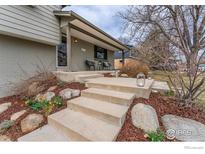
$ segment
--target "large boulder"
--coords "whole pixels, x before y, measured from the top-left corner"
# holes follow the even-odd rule
[[[59,92],[59,96],[60,96],[64,99],[70,99],[72,96],[72,92],[69,88],[67,89],[62,90]]]
[[[201,123],[194,120],[173,115],[169,114],[171,115],[164,115],[162,118],[162,122],[166,130],[167,136],[167,138],[173,139],[175,138],[182,141],[205,141],[205,125]]]
[[[4,121],[0,123],[0,133],[5,131],[14,125],[14,122],[9,120],[4,120]]]
[[[33,130],[39,126],[43,121],[43,116],[40,114],[29,114],[28,116],[21,121],[21,128],[22,132],[29,132]]]
[[[44,94],[38,94],[35,99],[39,101],[44,100],[50,101],[55,95],[55,93],[53,92],[47,92]]]
[[[0,114],[7,110],[11,105],[11,102],[6,102],[8,103],[4,103],[0,105]]]
[[[76,97],[80,95],[80,90],[76,89],[73,89],[67,88],[59,92],[59,95],[64,99],[69,99],[73,97]]]
[[[133,125],[144,130],[146,132],[151,132],[156,131],[159,127],[159,123],[157,115],[155,109],[149,105],[141,104],[143,103],[139,103],[137,104],[133,107],[131,112],[132,120]]]
[[[72,97],[76,97],[80,95],[80,90],[76,89],[72,89]]]

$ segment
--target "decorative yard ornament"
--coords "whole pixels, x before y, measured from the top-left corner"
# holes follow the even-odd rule
[[[146,86],[145,85],[145,75],[143,73],[139,73],[136,78],[137,86],[142,87]]]
[[[121,71],[117,70],[115,72],[115,77],[118,78],[119,76],[119,72]]]

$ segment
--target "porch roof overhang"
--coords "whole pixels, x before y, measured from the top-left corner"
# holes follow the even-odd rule
[[[81,39],[94,44],[108,49],[112,51],[120,50],[124,51],[125,50],[129,50],[129,47],[125,45],[105,32],[94,25],[79,15],[72,11],[54,11],[54,15],[61,17],[67,20],[64,22],[62,28],[69,24],[71,31],[71,36]]]

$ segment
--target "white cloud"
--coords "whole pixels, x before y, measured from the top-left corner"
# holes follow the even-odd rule
[[[72,5],[65,8],[65,10],[71,10],[82,16],[84,18],[92,23],[106,32],[116,38],[119,38],[122,34],[122,30],[121,32],[122,27],[122,23],[121,20],[116,14],[126,6],[113,5],[109,5],[105,6],[99,5],[93,6],[95,5],[82,5],[84,6],[76,5],[77,6]]]

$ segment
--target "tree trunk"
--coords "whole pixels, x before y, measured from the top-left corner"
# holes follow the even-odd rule
[[[188,76],[192,76],[196,73],[197,69],[197,53],[192,53],[194,52],[190,53],[186,58],[187,62],[187,72],[188,70],[187,74]]]

